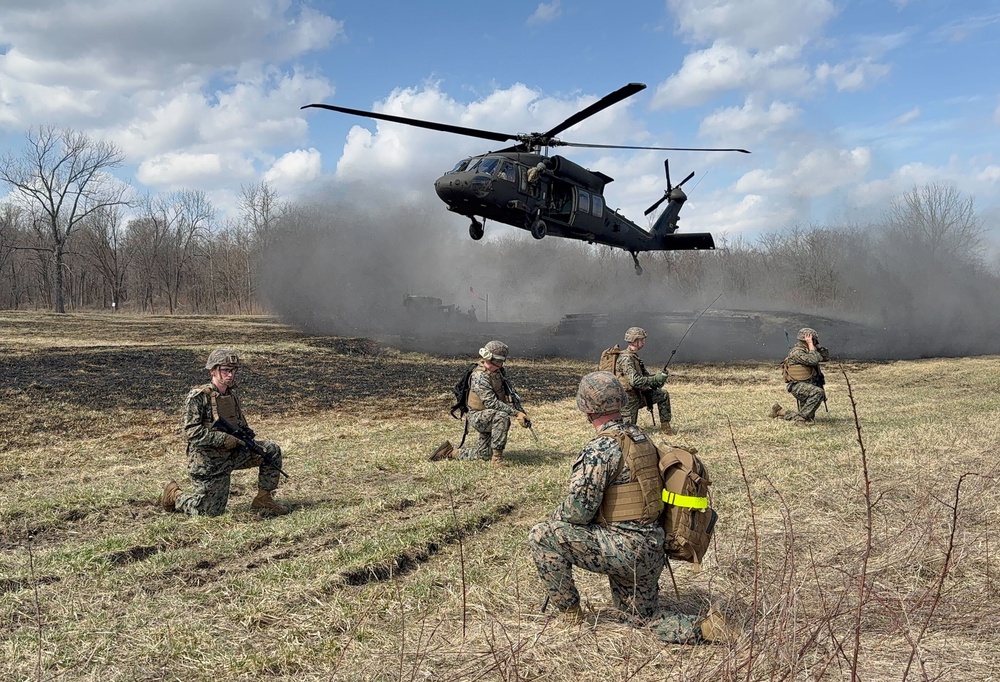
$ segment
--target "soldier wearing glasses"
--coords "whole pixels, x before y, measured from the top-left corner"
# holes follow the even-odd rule
[[[162,492],[161,503],[165,510],[183,512],[190,515],[218,516],[225,512],[230,492],[231,474],[234,470],[258,468],[258,491],[250,507],[271,514],[288,514],[290,508],[274,500],[272,494],[278,485],[282,459],[281,448],[274,442],[256,441],[272,459],[274,466],[269,465],[258,455],[246,448],[244,443],[234,436],[212,428],[217,418],[222,417],[235,426],[247,426],[239,401],[236,378],[240,367],[240,358],[231,349],[216,349],[209,354],[206,366],[211,378],[209,383],[193,388],[187,395],[183,425],[187,438],[188,469],[194,487],[190,493],[183,493],[175,481],[170,481]]]

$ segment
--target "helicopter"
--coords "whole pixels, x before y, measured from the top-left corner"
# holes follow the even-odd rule
[[[715,249],[714,239],[710,233],[677,234],[679,213],[687,197],[681,187],[695,175],[693,171],[677,185],[671,185],[668,159],[664,162],[667,184],[665,193],[644,212],[648,217],[666,200],[666,206],[648,231],[625,217],[620,211],[607,209],[603,195],[604,187],[614,179],[601,172],[589,170],[560,155],[547,155],[550,147],[751,153],[744,149],[662,147],[577,143],[561,140],[555,136],[590,117],[646,88],[643,83],[629,83],[573,115],[545,133],[508,134],[319,103],[304,105],[301,109],[316,108],[499,142],[516,142],[512,146],[463,159],[435,181],[435,190],[449,210],[470,219],[469,234],[474,241],[484,238],[486,219],[528,230],[535,239],[553,236],[606,245],[631,253],[637,275],[643,274],[637,253],[650,251]]]

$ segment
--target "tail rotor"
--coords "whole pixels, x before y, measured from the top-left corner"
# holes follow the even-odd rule
[[[662,197],[660,198],[644,211],[644,215],[647,216],[654,212],[663,202],[669,199],[673,199],[677,200],[686,197],[680,189],[684,184],[694,177],[695,173],[694,170],[689,174],[676,186],[671,185],[669,166],[669,162],[666,158],[664,164],[667,184],[667,188]],[[678,194],[674,195],[674,190],[678,190]]]

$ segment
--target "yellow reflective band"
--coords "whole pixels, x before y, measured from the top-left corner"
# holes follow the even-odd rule
[[[664,489],[662,493],[662,499],[664,503],[676,506],[697,509],[708,509],[708,497],[686,496],[677,494]]]

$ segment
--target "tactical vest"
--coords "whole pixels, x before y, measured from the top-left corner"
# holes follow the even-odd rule
[[[663,484],[659,469],[659,455],[655,444],[636,426],[628,426],[620,431],[610,429],[602,430],[597,436],[609,436],[616,439],[622,451],[622,457],[612,479],[616,479],[620,473],[623,465],[628,467],[630,481],[619,484],[612,483],[605,491],[601,507],[597,516],[597,522],[603,525],[616,522],[631,521],[647,524],[657,521],[664,507],[662,498]]]
[[[620,357],[627,357],[637,372],[639,376],[646,376],[646,370],[643,362],[635,352],[627,348],[621,351]],[[624,376],[615,371],[616,376],[621,376],[622,380],[621,384],[625,390],[630,396],[638,396],[639,390],[631,386]]]
[[[787,383],[790,382],[807,381],[813,378],[817,371],[816,367],[789,362],[787,357],[781,364],[783,380]]]
[[[224,418],[235,426],[247,426],[234,388],[224,395],[220,394],[212,383],[204,385],[196,388],[192,392],[202,392],[210,397],[210,407],[207,421],[203,426],[210,426],[215,422],[216,416]]]
[[[490,372],[481,364],[470,377],[470,385],[477,372],[486,372],[488,376],[493,391],[499,400],[510,405],[511,400],[504,387],[502,377],[499,371]],[[467,405],[468,409],[472,411],[481,411],[486,409],[485,403],[475,391],[470,389],[468,394]]]

